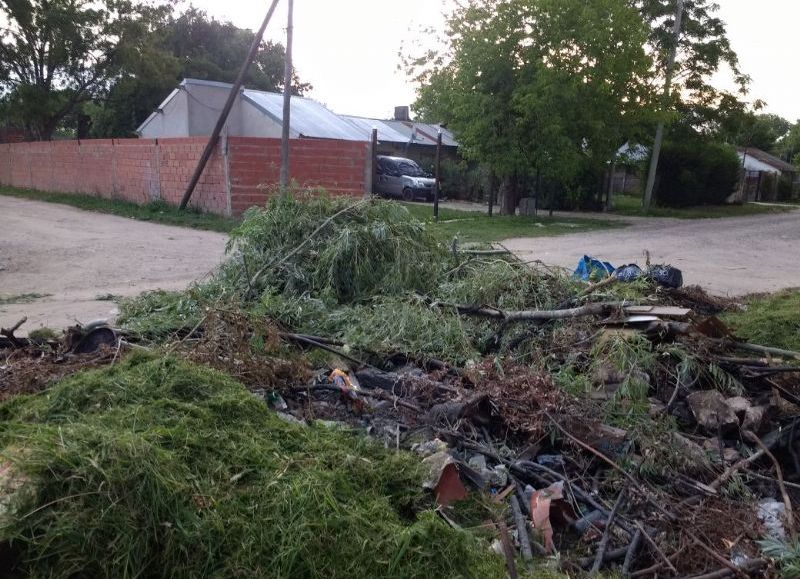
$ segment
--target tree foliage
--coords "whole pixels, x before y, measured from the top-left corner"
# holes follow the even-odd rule
[[[49,139],[63,121],[84,103],[98,96],[112,84],[130,53],[138,50],[142,43],[167,13],[168,7],[158,1],[108,0],[0,0],[0,18],[7,23],[0,33],[0,92],[17,122],[35,139]]]
[[[0,34],[0,99],[11,116],[10,121],[24,128],[31,139],[49,139],[60,129],[80,137],[128,137],[184,77],[227,82],[234,80],[248,52],[255,33],[208,17],[205,12],[191,7],[182,14],[174,14],[168,0],[0,0],[0,19],[9,22]],[[269,91],[282,90],[285,48],[277,43],[263,42],[244,82],[249,87]],[[309,87],[295,78],[293,90],[298,95]]]
[[[421,84],[415,109],[428,120],[448,123],[457,133],[466,156],[487,162],[498,175],[508,178],[535,174],[564,183],[574,183],[583,170],[601,165],[611,159],[615,150],[636,132],[648,115],[653,95],[645,80],[653,65],[644,48],[648,32],[638,13],[624,0],[470,0],[459,5],[448,18],[444,53],[431,52],[407,63]],[[505,204],[504,211],[512,211],[517,203]]]
[[[191,7],[178,17],[170,16],[163,27],[153,33],[144,47],[129,58],[124,69],[108,93],[90,109],[92,120],[92,135],[98,137],[117,137],[132,136],[134,131],[184,77],[233,83],[252,44],[254,32],[239,28],[230,23],[210,18],[201,10]],[[280,44],[263,40],[245,79],[245,85],[250,88],[268,91],[283,91],[285,48]],[[296,94],[302,94],[310,86],[301,82],[295,74],[292,90]]]

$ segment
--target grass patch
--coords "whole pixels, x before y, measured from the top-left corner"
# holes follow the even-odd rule
[[[623,227],[627,224],[616,220],[576,218],[507,216],[497,215],[490,218],[486,213],[440,208],[440,223],[434,223],[432,204],[404,203],[406,207],[415,218],[430,224],[435,231],[448,238],[458,237],[460,241],[480,243],[488,243],[521,237],[544,237]]]
[[[616,195],[614,199],[614,213],[619,215],[649,217],[662,217],[684,219],[700,219],[733,217],[782,213],[794,210],[791,206],[763,205],[751,203],[739,205],[709,206],[700,206],[683,208],[653,207],[647,212],[642,208],[642,198],[638,196],[624,195]]]
[[[34,302],[34,301],[48,297],[53,294],[27,293],[14,295],[0,295],[0,306],[16,304],[26,304]]]
[[[739,336],[751,342],[800,352],[800,289],[784,290],[771,295],[754,296],[747,300],[745,311],[727,313],[723,319],[734,329]]]
[[[227,233],[239,224],[239,220],[199,211],[195,209],[188,209],[184,211],[163,201],[158,201],[141,205],[127,201],[101,198],[86,195],[49,192],[0,186],[1,195],[72,206],[79,209],[110,214],[137,220]]]
[[[0,444],[16,478],[26,481],[18,488],[4,488],[0,525],[0,542],[6,542],[17,564],[18,577],[239,577],[243,578],[362,577],[420,578],[427,577],[505,577],[504,561],[468,532],[453,530],[429,509],[432,500],[422,489],[422,466],[416,457],[383,449],[367,439],[345,431],[286,424],[241,385],[220,373],[173,359],[136,355],[112,368],[79,374],[36,397],[20,397],[0,407]]]

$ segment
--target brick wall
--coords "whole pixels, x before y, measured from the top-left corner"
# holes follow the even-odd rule
[[[0,144],[0,184],[49,191],[85,194],[142,203],[159,199],[177,205],[180,201],[207,141],[204,137],[174,139],[131,139],[64,141]],[[221,140],[205,169],[192,198],[192,205],[205,211],[221,214],[238,214],[253,205],[264,205],[272,186],[278,182],[280,163],[280,140],[233,137]],[[293,180],[303,187],[322,187],[335,195],[362,196],[367,180],[368,143],[358,142],[302,139],[290,141],[290,173]]]
[[[306,139],[290,140],[290,178],[302,187],[323,187],[332,195],[345,195],[362,196],[365,190],[365,177],[369,155],[367,142]],[[235,215],[254,205],[264,205],[270,193],[270,186],[279,182],[280,162],[280,140],[238,137],[230,137],[228,147],[232,211]]]

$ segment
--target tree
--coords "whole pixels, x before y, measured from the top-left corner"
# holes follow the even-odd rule
[[[92,135],[96,137],[132,137],[135,130],[184,77],[233,83],[253,41],[253,32],[209,17],[204,11],[190,7],[186,12],[176,17],[170,17],[164,27],[152,33],[141,50],[131,54],[110,90],[89,109],[92,120]],[[245,80],[245,86],[258,90],[283,91],[285,49],[281,44],[263,41]],[[295,73],[292,92],[299,96],[311,86],[301,82]]]
[[[682,20],[674,67],[675,72],[671,92],[675,109],[681,113],[682,121],[701,131],[714,120],[714,113],[724,96],[742,102],[737,98],[747,94],[750,78],[741,71],[737,55],[729,41],[725,24],[716,14],[720,6],[711,0],[683,0]],[[648,25],[649,30],[646,47],[654,62],[651,80],[658,87],[666,76],[670,50],[674,45],[674,24],[677,0],[633,0]],[[736,94],[719,89],[712,84],[712,77],[725,68],[729,68],[738,89]]]
[[[0,0],[0,18],[8,23],[0,34],[0,91],[17,121],[33,139],[50,139],[63,120],[108,87],[118,73],[127,54],[136,50],[142,40],[167,13],[168,6],[155,1],[111,0]]]
[[[800,119],[795,124],[790,126],[790,128],[784,137],[777,143],[777,153],[786,161],[795,165],[800,169]]]
[[[654,185],[665,121],[673,112],[678,114],[680,123],[698,133],[707,132],[716,119],[716,112],[721,105],[745,110],[745,104],[733,93],[718,90],[711,82],[711,78],[724,64],[730,68],[741,95],[746,94],[749,78],[741,72],[736,54],[727,37],[724,23],[716,15],[719,6],[711,0],[634,0],[651,29],[647,44],[648,52],[653,55],[655,66],[652,77],[654,82],[663,84],[661,118],[656,133],[644,201],[645,209],[649,208]]]
[[[502,213],[511,213],[516,209],[518,188],[513,185],[520,178],[536,175],[570,186],[575,184],[583,171],[603,169],[621,144],[636,132],[649,114],[652,94],[644,80],[652,65],[643,49],[648,34],[639,14],[624,0],[470,0],[458,6],[447,20],[446,49],[443,53],[430,52],[407,63],[420,82],[415,110],[426,119],[448,123],[457,133],[466,156],[489,164],[504,181]]]

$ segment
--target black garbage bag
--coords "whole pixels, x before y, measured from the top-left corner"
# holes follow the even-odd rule
[[[613,276],[620,281],[625,282],[630,282],[640,278],[644,273],[638,265],[634,264],[629,264],[617,268],[613,273]]]
[[[663,286],[675,289],[682,287],[683,283],[682,271],[669,265],[653,265],[648,269],[647,276],[655,282]]]

